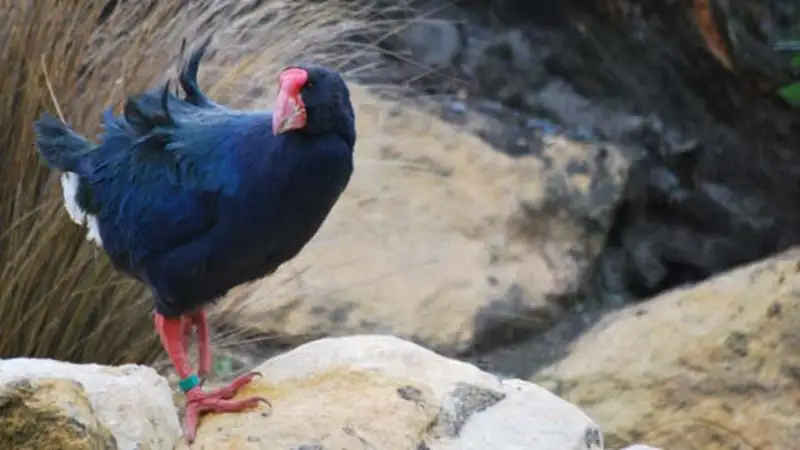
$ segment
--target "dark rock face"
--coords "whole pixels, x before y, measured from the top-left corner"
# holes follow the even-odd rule
[[[794,150],[800,142],[800,115],[783,104],[771,94],[784,77],[762,60],[754,64],[747,54],[738,54],[738,47],[730,49],[743,69],[730,72],[709,56],[705,48],[690,39],[693,26],[677,14],[641,16],[649,26],[629,26],[626,33],[640,32],[641,43],[621,40],[628,57],[608,68],[618,81],[606,80],[619,97],[625,98],[636,111],[650,112],[648,119],[630,133],[617,137],[638,150],[640,158],[610,234],[605,253],[598,263],[597,282],[601,292],[644,298],[681,283],[697,281],[731,267],[757,259],[797,243],[798,217],[793,207],[800,195],[796,175],[800,161]],[[760,54],[771,54],[768,44],[751,43],[752,48],[761,45]],[[758,67],[760,72],[752,72],[748,67]]]
[[[444,98],[443,117],[464,123],[472,112],[487,115],[489,124],[475,131],[502,151],[516,156],[535,151],[540,134],[564,133],[574,139],[606,140],[630,149],[636,161],[601,257],[586,287],[589,296],[624,301],[650,296],[677,285],[698,280],[799,243],[800,217],[794,206],[800,199],[800,184],[796,181],[800,166],[800,114],[775,97],[774,91],[789,79],[786,60],[772,51],[771,42],[788,34],[800,13],[787,2],[776,1],[767,6],[740,0],[727,10],[712,2],[714,17],[734,63],[731,71],[712,56],[698,31],[692,11],[682,4],[631,0],[614,10],[595,5],[599,2],[483,2],[475,0],[456,2],[460,8],[438,8],[436,1],[423,4],[438,20],[424,25],[425,46],[404,45],[402,40],[386,43],[392,50],[410,49],[414,57],[437,69],[403,74],[415,79],[416,87]]]
[[[506,398],[506,393],[495,391],[467,383],[460,382],[448,395],[437,414],[432,426],[432,434],[445,436],[449,438],[455,438],[459,436],[464,426],[471,416],[492,407]]]

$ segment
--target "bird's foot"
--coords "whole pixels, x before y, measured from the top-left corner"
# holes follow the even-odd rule
[[[205,392],[198,386],[186,393],[187,399],[185,410],[184,427],[184,433],[186,440],[190,443],[194,441],[200,417],[204,412],[238,412],[256,406],[261,402],[271,407],[270,401],[262,397],[252,397],[239,400],[231,400],[241,388],[253,381],[260,373],[252,372],[238,377],[227,386],[217,390]]]

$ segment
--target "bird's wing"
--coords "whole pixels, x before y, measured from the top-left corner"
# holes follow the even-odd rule
[[[181,169],[178,164],[165,159],[141,161],[134,152],[119,158],[105,160],[100,164],[96,164],[89,190],[92,196],[89,201],[104,230],[103,247],[118,266],[136,274],[149,259],[156,255],[164,254],[203,237],[214,228],[218,220],[218,199],[222,189],[196,182],[182,183]]]
[[[105,119],[105,133],[94,161],[92,177],[94,212],[106,226],[103,247],[120,266],[134,271],[151,255],[164,253],[199,239],[213,229],[218,219],[217,203],[220,195],[235,195],[239,182],[239,171],[235,164],[235,141],[254,119],[268,129],[270,122],[263,114],[240,112],[212,106],[198,107],[171,94],[167,84],[161,89],[129,98],[123,115],[114,117],[109,110]]]

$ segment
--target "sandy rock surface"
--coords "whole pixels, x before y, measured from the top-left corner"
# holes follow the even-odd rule
[[[797,416],[800,393],[800,250],[794,249],[769,259],[718,276],[696,286],[672,291],[609,316],[577,341],[563,360],[542,371],[532,379],[550,388],[563,397],[582,406],[603,426],[609,446],[633,440],[669,449],[725,450],[739,448],[786,450],[797,448],[800,437],[800,421]]]
[[[519,380],[501,380],[468,364],[444,357],[395,336],[365,336],[323,339],[305,345],[266,362],[257,369],[265,375],[240,393],[239,397],[261,395],[269,398],[273,406],[271,412],[266,405],[247,412],[209,416],[202,421],[193,450],[258,449],[362,449],[400,450],[417,449],[440,450],[516,450],[527,448],[542,450],[602,450],[602,433],[594,422],[578,408],[531,383]]]

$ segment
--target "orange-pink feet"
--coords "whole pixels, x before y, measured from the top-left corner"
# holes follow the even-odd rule
[[[184,435],[189,444],[194,441],[201,414],[208,412],[237,412],[257,406],[260,401],[271,407],[270,401],[262,397],[253,397],[240,400],[231,400],[241,388],[253,381],[260,373],[252,372],[240,376],[235,379],[227,386],[217,390],[206,392],[202,391],[200,386],[190,390],[186,393],[187,400],[185,409],[184,428]]]

